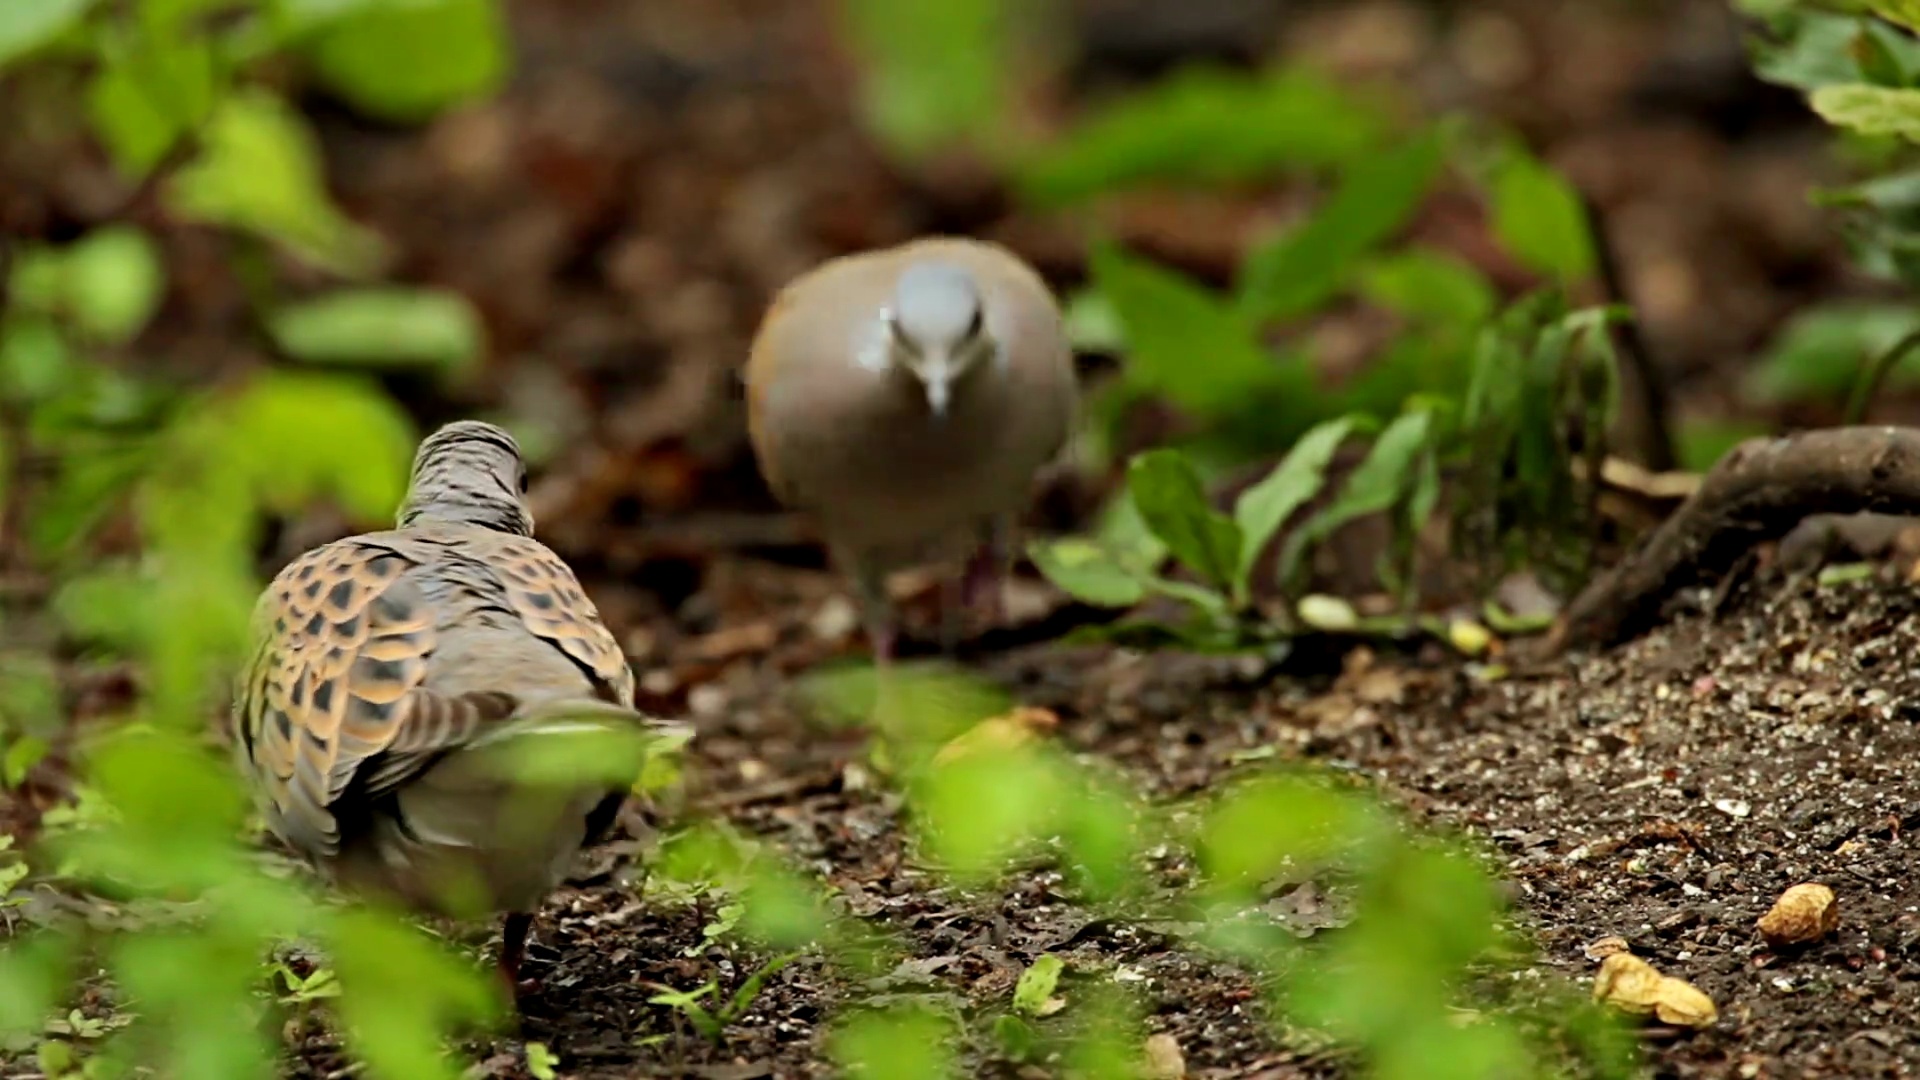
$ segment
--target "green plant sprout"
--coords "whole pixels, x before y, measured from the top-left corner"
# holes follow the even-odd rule
[[[690,991],[678,991],[661,984],[649,984],[660,992],[648,998],[649,1003],[670,1007],[686,1018],[689,1024],[701,1035],[716,1044],[722,1041],[726,1028],[748,1013],[768,978],[797,959],[801,954],[791,953],[774,959],[763,965],[752,974],[717,1009],[710,1009],[701,1002],[718,994],[718,983],[712,980]]]

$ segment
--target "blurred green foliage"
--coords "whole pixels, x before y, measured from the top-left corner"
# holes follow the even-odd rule
[[[62,742],[76,800],[42,816],[40,841],[8,865],[6,903],[37,909],[45,892],[74,893],[88,919],[39,914],[21,923],[0,960],[0,1024],[9,1052],[32,1051],[51,1075],[109,1077],[140,1070],[210,1079],[272,1075],[278,1051],[273,1012],[323,1001],[372,1072],[387,1077],[454,1077],[461,1071],[442,1051],[446,1036],[501,1017],[498,988],[444,944],[387,913],[332,908],[250,850],[248,799],[208,733],[245,646],[261,535],[267,520],[327,499],[365,524],[391,519],[416,436],[409,418],[365,376],[262,368],[222,385],[194,391],[152,375],[138,362],[143,330],[168,301],[165,253],[140,229],[110,221],[63,246],[19,244],[7,269],[0,333],[0,437],[9,520],[21,522],[26,563],[52,582],[45,618],[13,622],[5,652],[5,783],[15,789]],[[306,0],[213,5],[180,0],[7,5],[0,15],[0,58],[23,106],[83,119],[131,186],[150,181],[174,215],[225,229],[238,254],[274,248],[337,276],[376,272],[384,244],[332,205],[307,121],[253,75],[264,62],[299,55],[325,86],[361,105],[435,109],[492,85],[478,76],[469,39],[499,38],[493,3],[409,4],[403,18],[427,47],[392,65],[394,6]],[[281,302],[272,276],[252,275],[258,318],[292,359],[372,368],[397,363],[457,368],[481,353],[477,320],[461,299],[391,287]],[[57,688],[73,671],[126,665],[137,674],[137,695],[120,711],[72,728]],[[288,982],[272,951],[297,938],[323,945],[333,966]],[[101,556],[129,545],[109,538],[113,525],[129,531],[138,556]],[[94,988],[80,1010],[68,1008],[80,986]]]
[[[1805,92],[1812,108],[1849,138],[1869,174],[1850,186],[1815,192],[1815,201],[1839,213],[1859,265],[1870,274],[1912,286],[1920,283],[1920,170],[1911,144],[1920,142],[1920,11],[1910,0],[1861,0],[1825,3],[1740,0],[1761,25],[1750,41],[1754,67],[1761,78]],[[1902,341],[1915,327],[1912,305],[1874,305],[1849,301],[1800,313],[1784,327],[1753,374],[1750,390],[1759,400],[1848,401],[1848,419],[1858,420],[1884,382],[1909,383],[1920,370]]]
[[[332,906],[253,852],[246,798],[205,734],[244,649],[260,540],[269,522],[323,500],[368,525],[391,516],[416,432],[362,369],[425,368],[460,377],[485,351],[477,317],[459,296],[380,282],[388,245],[330,200],[314,131],[276,89],[284,66],[354,109],[388,122],[415,122],[501,86],[511,57],[497,0],[47,0],[0,5],[0,63],[34,102],[83,122],[132,186],[149,181],[171,215],[223,230],[262,340],[292,362],[195,391],[138,372],[142,331],[168,301],[165,252],[153,237],[113,221],[66,245],[24,247],[10,265],[0,329],[0,459],[34,567],[55,582],[46,625],[0,654],[5,783],[24,784],[65,732],[61,686],[71,667],[130,666],[139,688],[121,714],[89,719],[70,747],[74,799],[44,815],[38,844],[0,855],[4,904],[58,889],[92,903],[97,919],[35,918],[0,951],[0,1035],[52,1075],[119,1076],[142,1070],[206,1080],[270,1075],[282,1009],[336,1022],[372,1075],[420,1080],[461,1073],[446,1040],[502,1018],[498,989],[440,940],[377,908]],[[1137,459],[1100,535],[1035,551],[1050,575],[1094,602],[1129,605],[1158,592],[1199,612],[1190,640],[1238,645],[1249,638],[1260,554],[1276,549],[1278,586],[1295,589],[1307,554],[1347,520],[1387,512],[1404,538],[1429,521],[1444,468],[1483,484],[1488,544],[1509,556],[1578,503],[1564,464],[1597,446],[1612,404],[1600,312],[1570,310],[1559,296],[1592,273],[1591,245],[1570,188],[1516,145],[1454,123],[1407,129],[1390,102],[1301,68],[1183,72],[1105,106],[1053,140],[1026,134],[1009,83],[1048,12],[999,0],[906,5],[847,0],[845,28],[863,61],[871,122],[908,155],[973,139],[1035,204],[1062,209],[1145,184],[1251,184],[1303,172],[1326,189],[1313,210],[1255,246],[1226,292],[1104,243],[1080,321],[1128,358],[1106,414],[1153,395],[1192,415],[1195,437]],[[993,888],[1013,866],[1054,863],[1077,898],[1119,917],[1190,916],[1191,944],[1259,971],[1278,1028],[1311,1027],[1355,1049],[1375,1075],[1490,1075],[1568,1060],[1531,1033],[1589,1029],[1580,1015],[1486,989],[1523,960],[1480,859],[1412,830],[1339,780],[1276,771],[1181,807],[1149,804],[1112,769],[1033,742],[941,759],[947,740],[1006,704],[960,678],[861,687],[854,676],[839,688],[882,701],[915,848],[959,888]],[[1060,1060],[1075,1076],[1129,1076],[1141,1059],[1140,1005],[1068,956],[1041,954],[1002,1009],[974,1018],[894,997],[838,1019],[830,1048],[854,1077],[956,1076],[959,1038],[1017,1060]],[[726,900],[706,935],[770,955],[734,984],[662,989],[656,1002],[716,1038],[797,952],[814,951],[851,974],[883,972],[901,953],[801,872],[714,823],[672,837],[657,873],[687,893]],[[1395,244],[1434,187],[1457,173],[1477,184],[1508,253],[1556,287],[1510,307],[1474,266],[1436,250]],[[1380,309],[1399,329],[1369,373],[1336,390],[1320,384],[1300,324],[1354,302]],[[1304,942],[1267,901],[1307,875],[1322,875],[1354,898],[1355,922]],[[1217,460],[1288,449],[1280,464],[1223,514],[1206,493]],[[303,262],[326,286],[287,295],[265,252]],[[320,945],[329,964],[299,976],[272,953],[295,939]],[[1619,1075],[1626,1052],[1603,1037],[1575,1054],[1591,1073]],[[1155,877],[1168,857],[1197,866],[1199,883],[1175,889]],[[1338,450],[1369,437],[1355,469],[1332,481]],[[527,1047],[529,1071],[551,1076],[555,1055]]]

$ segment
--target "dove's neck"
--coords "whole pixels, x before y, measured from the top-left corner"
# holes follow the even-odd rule
[[[531,518],[519,503],[479,493],[438,491],[421,493],[423,497],[410,496],[402,508],[397,520],[398,527],[405,528],[428,524],[457,524],[481,527],[517,535],[530,536],[533,530]]]

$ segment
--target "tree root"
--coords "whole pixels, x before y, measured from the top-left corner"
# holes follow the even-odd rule
[[[1642,539],[1621,563],[1592,582],[1574,599],[1545,643],[1550,652],[1618,644],[1650,628],[1658,621],[1663,604],[1673,593],[1724,573],[1753,545],[1778,539],[1811,514],[1872,512],[1920,515],[1920,428],[1857,426],[1808,431],[1781,438],[1748,440],[1731,451],[1707,474],[1696,492],[1664,523]]]

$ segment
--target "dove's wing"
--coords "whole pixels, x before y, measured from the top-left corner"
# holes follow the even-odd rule
[[[351,538],[315,550],[294,561],[275,578],[256,608],[257,647],[236,710],[239,745],[262,791],[273,830],[311,856],[334,856],[340,845],[339,804],[386,793],[521,709],[526,700],[578,697],[631,706],[633,679],[624,657],[572,574],[548,549],[529,538],[459,528],[410,530]]]

